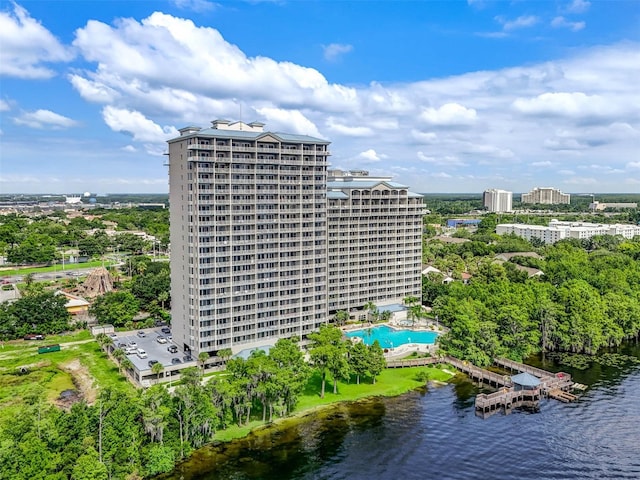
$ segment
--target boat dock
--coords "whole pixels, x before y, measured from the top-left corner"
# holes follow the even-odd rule
[[[475,402],[476,413],[484,418],[502,410],[508,414],[514,408],[528,408],[537,409],[541,398],[552,398],[565,403],[575,401],[578,397],[569,391],[574,390],[585,390],[586,386],[574,383],[570,374],[563,372],[554,373],[521,363],[502,358],[495,358],[494,362],[496,366],[508,371],[519,372],[514,376],[497,373],[478,367],[467,361],[460,360],[450,356],[443,357],[430,357],[400,360],[388,361],[387,368],[399,368],[431,365],[437,363],[447,363],[469,376],[474,382],[485,383],[496,388],[496,392],[485,394],[477,394]]]

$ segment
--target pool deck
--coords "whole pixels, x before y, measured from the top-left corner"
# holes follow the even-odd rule
[[[441,335],[445,333],[447,328],[429,321],[421,321],[412,326],[399,325],[398,323],[394,322],[375,323],[365,322],[341,327],[342,332],[349,332],[382,326],[386,326],[393,329],[398,330],[424,331],[435,332]],[[392,360],[402,358],[414,352],[421,353],[428,353],[432,355],[436,353],[438,348],[437,344],[410,343],[391,348],[384,348],[385,352],[384,355],[387,360]]]

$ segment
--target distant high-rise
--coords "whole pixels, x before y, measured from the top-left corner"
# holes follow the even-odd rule
[[[512,211],[512,192],[498,189],[488,189],[483,194],[483,206],[490,212],[508,212]]]
[[[550,187],[536,187],[528,193],[522,194],[521,201],[522,203],[533,204],[570,204],[570,195],[562,193],[560,190]]]
[[[279,338],[297,337],[302,339],[328,321],[336,310],[360,309],[369,301],[379,304],[400,303],[405,296],[419,296],[421,291],[421,242],[423,203],[421,196],[385,177],[369,177],[366,172],[328,172],[329,142],[308,136],[264,131],[261,123],[218,121],[210,128],[187,127],[180,130],[180,136],[169,141],[169,181],[170,189],[172,332],[175,341],[196,353],[205,352],[213,354],[224,348],[231,348],[233,352],[275,343]]]

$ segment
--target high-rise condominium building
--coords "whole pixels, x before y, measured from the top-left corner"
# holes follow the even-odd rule
[[[512,192],[498,189],[488,189],[483,194],[483,205],[489,212],[508,212],[512,211]]]
[[[533,204],[570,204],[570,195],[562,193],[560,190],[550,187],[536,187],[528,193],[522,194],[521,201],[522,203]]]
[[[425,212],[423,197],[410,191],[408,186],[390,181],[392,177],[370,177],[367,172],[357,171],[344,172],[329,170],[328,187],[328,270],[329,290],[328,309],[330,313],[362,306],[369,302],[380,304],[402,303],[403,298],[410,296],[421,297],[422,220]]]
[[[174,341],[194,351],[214,353],[223,348],[231,348],[234,353],[254,346],[274,344],[278,338],[303,337],[330,319],[330,310],[358,308],[368,301],[387,303],[420,293],[420,280],[422,200],[403,186],[381,178],[360,179],[364,174],[339,175],[327,182],[329,142],[305,135],[265,132],[261,123],[243,123],[218,120],[209,128],[188,127],[180,130],[180,136],[169,141],[169,173],[170,195],[172,326]]]
[[[203,129],[192,127],[181,129],[179,137],[169,141],[169,177],[170,189],[172,326],[174,340],[196,352],[210,352],[258,343],[273,344],[278,338],[296,336],[301,338],[327,321],[327,256],[326,179],[329,142],[308,136],[265,132],[261,123],[214,121],[212,128]]]

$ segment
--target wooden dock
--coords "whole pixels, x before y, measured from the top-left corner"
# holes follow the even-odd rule
[[[476,413],[484,418],[502,410],[506,415],[514,408],[526,408],[537,409],[541,398],[545,397],[555,399],[565,403],[575,401],[578,397],[569,391],[576,389],[584,390],[586,386],[574,383],[570,375],[564,372],[553,373],[531,366],[503,358],[494,359],[496,365],[503,369],[520,373],[525,372],[536,377],[540,380],[540,384],[534,388],[515,388],[510,375],[504,375],[478,367],[467,361],[463,361],[450,356],[443,357],[430,357],[388,361],[387,368],[400,368],[431,365],[438,363],[447,363],[469,376],[474,382],[485,383],[496,388],[496,392],[485,394],[477,394],[475,401]]]
[[[443,363],[443,360],[437,357],[426,357],[422,358],[418,358],[399,360],[387,361],[386,366],[388,368],[404,368],[430,365],[438,363]]]

